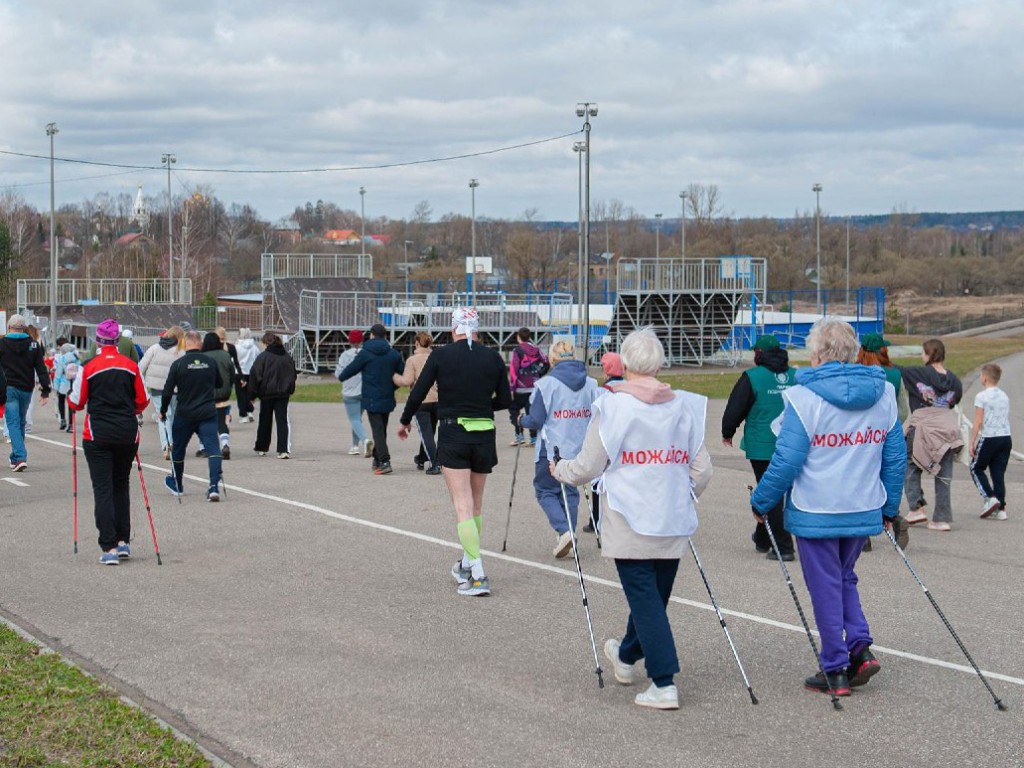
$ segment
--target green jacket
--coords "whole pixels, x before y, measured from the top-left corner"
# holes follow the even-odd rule
[[[750,380],[755,399],[745,421],[744,432],[740,447],[744,450],[748,459],[763,460],[770,460],[775,450],[776,437],[771,428],[771,423],[784,411],[784,403],[781,392],[795,384],[795,370],[789,367],[784,373],[775,373],[763,366],[758,366],[747,371],[746,374]]]

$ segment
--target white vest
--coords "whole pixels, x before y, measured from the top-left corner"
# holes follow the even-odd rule
[[[704,443],[707,397],[675,390],[673,400],[665,403],[647,404],[622,391],[602,397],[594,404],[594,411],[600,415],[600,437],[611,462],[600,482],[599,490],[607,495],[610,506],[621,513],[633,531],[639,534],[653,536],[691,536],[697,528],[697,520],[692,494],[690,463]]]
[[[807,459],[792,488],[792,502],[799,510],[827,514],[859,512],[880,509],[888,499],[879,472],[886,435],[898,419],[894,388],[887,382],[885,395],[869,408],[861,411],[843,410],[831,404],[805,386],[798,385],[783,392],[783,397],[795,410],[811,442]],[[854,493],[843,493],[842,489],[855,489]]]
[[[535,385],[535,389],[543,397],[547,418],[540,432],[541,439],[547,447],[547,457],[553,458],[554,447],[559,447],[560,458],[573,459],[579,454],[592,416],[592,406],[598,395],[598,387],[595,380],[588,377],[580,390],[574,391],[562,382],[548,375],[538,380]],[[535,451],[535,461],[539,459],[541,446],[539,441]]]

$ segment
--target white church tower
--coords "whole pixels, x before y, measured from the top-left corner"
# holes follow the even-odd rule
[[[148,227],[150,216],[143,197],[142,186],[139,184],[136,198],[133,206],[132,221],[137,222],[141,230],[146,230]]]

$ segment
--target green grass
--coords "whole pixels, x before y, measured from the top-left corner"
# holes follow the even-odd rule
[[[166,768],[182,766],[198,768],[211,765],[195,747],[178,739],[143,712],[122,702],[116,693],[63,661],[57,654],[46,653],[0,624],[0,768],[27,768],[56,766]]]

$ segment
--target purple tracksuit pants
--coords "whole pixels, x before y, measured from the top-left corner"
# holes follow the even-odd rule
[[[848,668],[850,655],[861,651],[873,642],[861,605],[857,588],[858,580],[854,567],[866,541],[865,537],[814,539],[796,537],[797,547],[805,582],[811,598],[816,624],[821,637],[821,665],[828,674]]]

